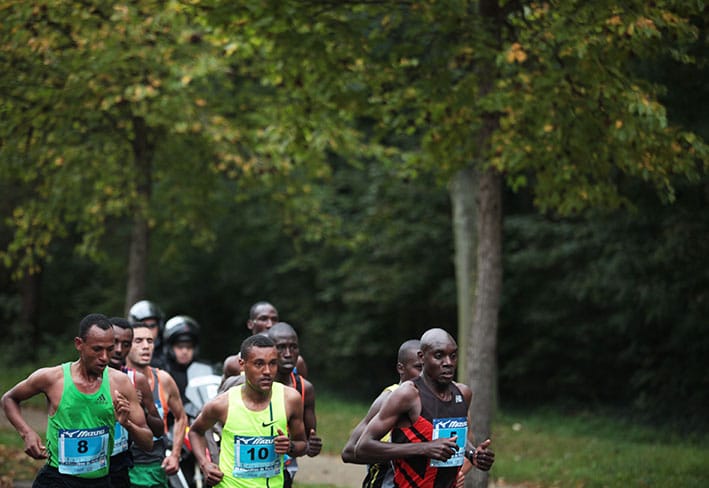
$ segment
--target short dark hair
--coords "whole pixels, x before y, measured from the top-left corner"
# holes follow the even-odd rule
[[[271,347],[275,347],[275,344],[272,339],[265,335],[257,334],[249,337],[243,341],[241,346],[240,351],[241,358],[245,361],[248,359],[248,355],[252,348],[256,347],[263,348]]]
[[[252,320],[256,318],[257,316],[257,312],[256,314],[257,309],[263,306],[269,306],[275,309],[277,309],[270,302],[266,301],[259,301],[252,305],[249,311],[249,319]]]
[[[157,327],[157,325],[150,325],[142,321],[136,321],[131,323],[130,324],[132,329],[142,328],[153,329]]]
[[[132,326],[130,322],[126,319],[122,317],[112,317],[108,319],[111,324],[122,329],[131,329],[132,331]]]
[[[112,330],[112,324],[104,314],[96,313],[90,313],[81,320],[79,324],[79,336],[82,340],[86,340],[89,329],[94,325],[98,327],[103,330]]]

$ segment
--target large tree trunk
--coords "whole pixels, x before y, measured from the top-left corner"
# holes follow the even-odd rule
[[[497,366],[496,361],[498,318],[502,285],[502,185],[500,175],[492,168],[478,175],[478,193],[476,198],[477,238],[477,277],[473,315],[473,324],[468,342],[467,383],[473,391],[471,413],[473,424],[471,428],[475,442],[479,443],[490,437],[492,420],[497,398]],[[485,488],[488,483],[488,473],[473,469],[466,482],[466,487]]]
[[[470,166],[458,172],[451,181],[449,187],[449,192],[452,205],[457,293],[458,315],[457,340],[459,348],[457,377],[459,382],[466,382],[467,362],[467,350],[468,338],[472,329],[476,278],[476,252],[477,248],[475,215],[476,211],[476,204],[475,199],[477,182],[474,168]]]
[[[146,284],[148,265],[149,239],[149,227],[147,217],[151,196],[152,174],[151,168],[152,156],[152,150],[148,141],[147,128],[144,119],[137,117],[133,119],[134,129],[133,147],[137,186],[137,199],[134,210],[128,261],[128,271],[125,304],[125,315],[127,316],[130,307],[136,302],[146,297]]]

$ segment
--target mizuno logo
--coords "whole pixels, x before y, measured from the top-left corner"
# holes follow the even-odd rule
[[[271,426],[277,422],[277,420],[272,421],[267,423],[266,422],[262,422],[262,426],[264,427],[268,427]]]

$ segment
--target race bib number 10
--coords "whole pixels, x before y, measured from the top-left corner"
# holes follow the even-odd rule
[[[465,446],[467,438],[467,420],[464,416],[459,418],[445,418],[433,419],[433,440],[441,438],[450,438],[457,435],[457,441],[458,449],[454,455],[446,461],[435,460],[431,460],[430,465],[433,467],[455,467],[462,466],[464,461]]]
[[[254,436],[250,437],[242,436],[234,436],[234,463],[233,476],[245,478],[267,478],[275,476],[280,473],[281,465],[281,460],[275,451],[274,437],[270,436]]]
[[[109,439],[109,427],[100,427],[92,429],[71,429],[59,431],[58,448],[58,469],[60,473],[73,475],[90,473],[105,468],[107,464],[107,458]]]

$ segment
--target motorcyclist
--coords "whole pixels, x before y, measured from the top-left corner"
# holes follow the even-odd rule
[[[146,324],[153,334],[154,345],[155,345],[153,357],[151,361],[151,366],[165,369],[166,365],[164,352],[162,344],[162,338],[165,324],[164,320],[165,316],[161,308],[154,302],[147,300],[141,300],[132,305],[129,310],[128,319],[131,324],[138,322]]]
[[[174,378],[180,391],[184,404],[188,403],[185,392],[188,383],[192,379],[202,376],[214,374],[214,368],[209,364],[197,361],[199,345],[200,326],[194,319],[186,315],[179,315],[169,319],[166,323],[163,334],[163,339],[165,362],[165,368]]]
[[[190,423],[198,414],[206,400],[200,397],[199,393],[209,397],[212,390],[215,396],[220,377],[215,375],[214,368],[209,364],[197,361],[199,348],[200,326],[193,318],[186,315],[178,315],[169,319],[165,324],[162,340],[165,360],[165,369],[174,379],[180,392],[187,416]],[[195,469],[193,455],[189,452],[189,444],[184,444],[188,452],[183,453],[180,465],[186,479],[190,486],[195,486],[193,482],[195,474],[200,475],[199,471]],[[198,384],[200,379],[208,381],[206,388],[212,385],[209,391],[197,391],[197,398],[190,395],[188,386]],[[168,417],[168,426],[171,421]]]

